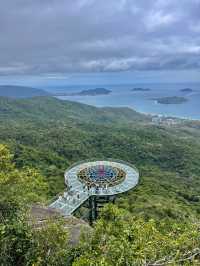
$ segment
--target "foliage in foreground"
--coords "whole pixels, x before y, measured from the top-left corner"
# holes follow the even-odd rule
[[[200,254],[200,229],[199,224],[195,221],[188,220],[187,222],[178,220],[166,219],[159,220],[136,218],[128,211],[124,209],[119,209],[113,205],[108,205],[104,210],[101,217],[97,222],[89,238],[83,235],[82,240],[79,245],[75,248],[69,246],[69,242],[68,233],[62,220],[56,220],[47,222],[43,224],[31,223],[25,212],[27,206],[33,202],[43,201],[47,192],[47,188],[46,184],[41,176],[33,170],[27,169],[18,170],[12,162],[12,156],[4,145],[0,145],[0,166],[1,170],[0,179],[1,188],[0,204],[1,208],[0,213],[0,265],[5,266],[44,266],[49,265],[54,266],[91,266],[95,265],[116,266],[131,265],[129,266],[152,265],[196,265],[200,262],[199,258]]]
[[[200,264],[200,231],[199,233],[200,226],[197,222],[193,223],[172,223],[165,221],[161,222],[157,222],[154,220],[145,221],[141,219],[137,219],[133,217],[128,213],[112,205],[105,207],[102,217],[97,223],[91,239],[84,239],[80,248],[80,255],[73,264],[73,266],[122,266],[126,265],[133,266],[152,265],[195,265]]]
[[[12,162],[13,156],[4,145],[0,145],[0,265],[7,266],[20,265],[18,266],[27,265],[65,265],[68,257],[68,234],[61,221],[52,221],[42,224],[35,224],[32,220],[31,225],[27,214],[27,210],[30,204],[37,202],[43,202],[46,198],[48,190],[48,187],[42,176],[32,169],[28,168],[18,170]]]
[[[12,265],[20,266],[42,266],[49,265],[62,266],[66,265],[69,257],[68,238],[68,234],[64,226],[62,221],[51,221],[47,222],[39,228],[30,226],[25,218],[21,216],[20,218],[11,219],[8,216],[4,221],[0,223],[0,265],[5,266],[14,266]]]
[[[14,265],[18,266],[72,266],[134,266],[183,265],[199,265],[200,261],[200,226],[197,222],[191,223],[180,223],[152,220],[146,221],[131,216],[131,214],[112,205],[109,205],[104,208],[101,219],[98,220],[89,238],[83,234],[80,244],[75,248],[70,247],[68,243],[68,234],[62,220],[54,221],[49,221],[39,228],[30,226],[22,217],[13,219],[9,219],[4,223],[0,223],[0,265],[10,266]]]
[[[17,169],[12,161],[13,160],[13,156],[9,151],[6,146],[0,144],[0,202],[5,204],[14,203],[23,203],[38,202],[44,201],[47,195],[48,190],[48,186],[44,179],[38,172],[33,169],[27,167],[21,170]]]

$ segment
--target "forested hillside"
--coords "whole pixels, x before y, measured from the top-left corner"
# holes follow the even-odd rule
[[[116,206],[109,206],[102,212],[102,217],[94,228],[92,237],[74,251],[69,248],[63,252],[63,247],[67,240],[58,240],[58,249],[53,262],[43,260],[45,254],[32,253],[27,249],[24,253],[29,252],[31,259],[29,263],[23,257],[23,263],[18,262],[14,265],[71,265],[125,265],[162,265],[153,263],[159,260],[163,263],[172,261],[173,265],[195,265],[198,256],[199,236],[198,221],[200,213],[200,140],[200,124],[196,122],[186,122],[170,127],[152,125],[150,116],[145,116],[127,108],[98,108],[68,101],[62,101],[52,97],[38,97],[30,99],[13,100],[1,97],[0,102],[0,127],[1,159],[0,163],[2,184],[1,205],[14,205],[17,210],[19,204],[25,206],[17,196],[12,199],[12,195],[20,194],[20,188],[27,196],[26,204],[38,201],[46,202],[64,189],[63,171],[71,164],[84,159],[107,158],[121,159],[134,164],[140,170],[140,182],[137,188],[119,197],[116,202]],[[23,186],[26,173],[30,176],[30,190],[34,185],[31,180],[34,176],[38,176],[38,189],[33,190],[33,197],[30,197],[29,189]],[[18,183],[22,182],[22,187],[10,177],[8,183],[4,181],[5,176],[12,177],[15,172],[20,177]],[[8,237],[10,228],[6,232],[2,233],[4,240]],[[63,255],[63,262],[58,260],[58,252]],[[44,244],[40,238],[37,243],[40,247]],[[5,241],[1,240],[1,245],[5,250]],[[31,230],[21,226],[26,233]],[[9,260],[4,265],[13,265]],[[41,199],[41,189],[45,189]],[[32,245],[31,252],[35,252]],[[9,155],[8,148],[13,156]],[[9,160],[4,162],[6,156]],[[66,256],[71,257],[67,261]]]

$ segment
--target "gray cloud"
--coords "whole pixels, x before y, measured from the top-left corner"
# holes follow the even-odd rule
[[[0,0],[0,75],[23,74],[36,74],[78,72],[134,70],[171,69],[200,69],[200,0],[149,0],[100,0],[41,0]]]

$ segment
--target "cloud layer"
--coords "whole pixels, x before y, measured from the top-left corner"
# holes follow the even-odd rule
[[[86,72],[135,70],[192,69],[200,69],[200,0],[103,0],[99,1],[94,0],[7,0],[0,3],[0,75],[57,73],[64,74],[70,72]]]

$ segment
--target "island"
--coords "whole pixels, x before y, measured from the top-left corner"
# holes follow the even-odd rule
[[[94,88],[96,89],[91,89],[83,90],[79,92],[69,93],[57,93],[53,96],[92,96],[107,95],[111,93],[113,91],[103,88]]]
[[[146,91],[150,91],[152,89],[146,88],[134,88],[130,91],[139,91],[143,92]]]
[[[81,96],[92,96],[103,95],[107,95],[111,93],[111,90],[110,90],[103,88],[95,88],[97,89],[93,89],[83,90],[77,93],[75,93],[76,95]]]
[[[184,103],[188,101],[189,100],[184,97],[173,96],[171,97],[165,97],[159,98],[155,98],[152,100],[156,100],[157,103],[162,104],[180,104]]]
[[[186,89],[182,89],[179,91],[188,93],[193,92],[193,89],[189,88],[184,88]]]

